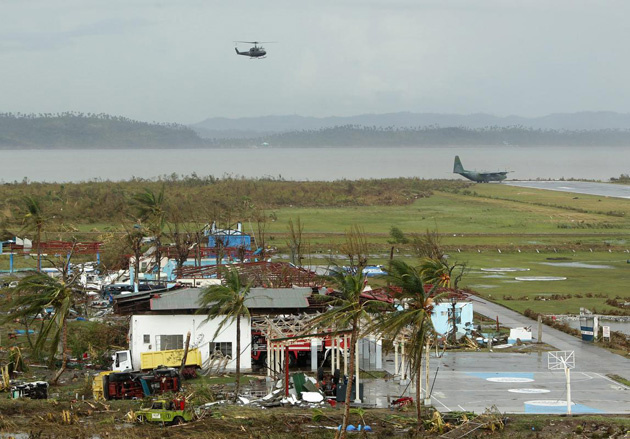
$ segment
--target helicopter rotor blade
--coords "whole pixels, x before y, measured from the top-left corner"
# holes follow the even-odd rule
[[[235,43],[239,43],[256,44],[263,44],[274,43],[278,43],[275,41],[234,41]]]

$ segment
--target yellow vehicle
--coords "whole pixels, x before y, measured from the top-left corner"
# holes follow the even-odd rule
[[[154,400],[150,408],[144,408],[136,412],[136,421],[141,423],[146,422],[153,422],[173,425],[191,421],[193,418],[193,413],[185,408],[185,400],[181,399],[177,399],[173,400]]]
[[[139,355],[132,355],[131,350],[119,351],[115,352],[112,358],[113,362],[112,366],[112,370],[125,371],[131,370],[138,371],[147,371],[156,369],[160,366],[178,368],[180,367],[184,353],[184,349],[169,350],[144,352]],[[188,350],[185,366],[182,372],[183,378],[192,378],[196,377],[196,370],[202,367],[202,359],[200,350],[196,348]]]

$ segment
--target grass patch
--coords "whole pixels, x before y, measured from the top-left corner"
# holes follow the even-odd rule
[[[611,379],[615,381],[628,387],[630,387],[630,380],[627,379],[615,374],[607,374],[606,376]]]

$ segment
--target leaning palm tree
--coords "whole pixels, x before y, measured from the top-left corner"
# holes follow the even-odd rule
[[[349,356],[349,367],[348,372],[350,378],[346,390],[344,412],[340,435],[342,439],[347,435],[346,429],[349,421],[350,405],[352,391],[351,380],[355,373],[356,342],[360,336],[365,335],[371,327],[372,313],[381,307],[382,303],[374,300],[364,300],[361,296],[365,286],[365,276],[360,269],[351,272],[347,272],[340,268],[336,268],[333,272],[330,280],[335,292],[328,296],[324,296],[320,299],[328,305],[329,309],[309,322],[309,328],[320,327],[331,327],[340,330],[350,329],[351,333],[349,343],[350,347]],[[365,323],[362,332],[360,326],[361,322]],[[356,371],[357,376],[360,371]]]
[[[41,206],[39,199],[31,196],[24,196],[22,199],[25,212],[22,220],[23,224],[22,230],[30,230],[36,233],[35,243],[37,252],[37,272],[41,271],[41,237],[43,229],[47,219]]]
[[[223,284],[219,285],[211,285],[203,290],[199,299],[200,313],[206,313],[207,317],[204,322],[217,318],[221,319],[217,328],[213,336],[213,340],[217,337],[226,325],[236,322],[236,383],[234,399],[236,401],[239,392],[240,382],[240,364],[241,342],[240,324],[242,317],[250,319],[250,312],[246,304],[247,299],[252,287],[252,281],[248,281],[241,276],[237,269],[227,269],[223,279]]]
[[[160,281],[161,245],[161,239],[166,220],[166,213],[164,199],[164,184],[156,195],[152,190],[145,188],[143,192],[135,194],[132,199],[140,220],[148,223],[148,229],[155,239],[156,250],[155,254],[157,270],[157,280]]]
[[[427,291],[419,270],[400,260],[392,260],[388,272],[385,278],[390,286],[395,287],[396,291],[396,296],[401,306],[397,310],[383,315],[380,321],[379,329],[382,334],[394,339],[401,335],[406,333],[411,341],[408,352],[412,368],[415,372],[416,384],[416,399],[418,428],[422,426],[421,399],[421,365],[424,347],[427,337],[434,331],[431,316],[434,303],[441,298],[434,295],[437,285]]]
[[[67,343],[68,327],[67,320],[74,305],[74,294],[70,285],[62,280],[49,277],[44,274],[39,273],[25,277],[19,281],[15,291],[20,296],[13,302],[15,311],[11,312],[3,319],[3,323],[17,319],[23,320],[25,324],[32,322],[38,315],[46,312],[45,310],[51,308],[50,319],[42,321],[41,327],[33,347],[35,356],[39,356],[44,352],[47,341],[49,341],[49,366],[54,365],[55,355],[61,343],[62,362],[60,367],[51,382],[55,385],[67,366]]]

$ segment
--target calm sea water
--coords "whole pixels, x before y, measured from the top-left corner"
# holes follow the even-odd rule
[[[151,178],[170,174],[208,176],[281,177],[287,180],[323,180],[406,177],[435,178],[462,178],[452,173],[454,155],[460,155],[465,168],[475,170],[510,170],[509,179],[537,179],[581,178],[606,180],[630,172],[630,148],[618,147],[526,147],[502,146],[498,147],[428,147],[406,148],[284,148],[234,149],[103,150],[91,151],[67,150],[0,150],[0,182],[22,181],[73,182],[98,179],[107,180],[126,180],[132,177]]]

